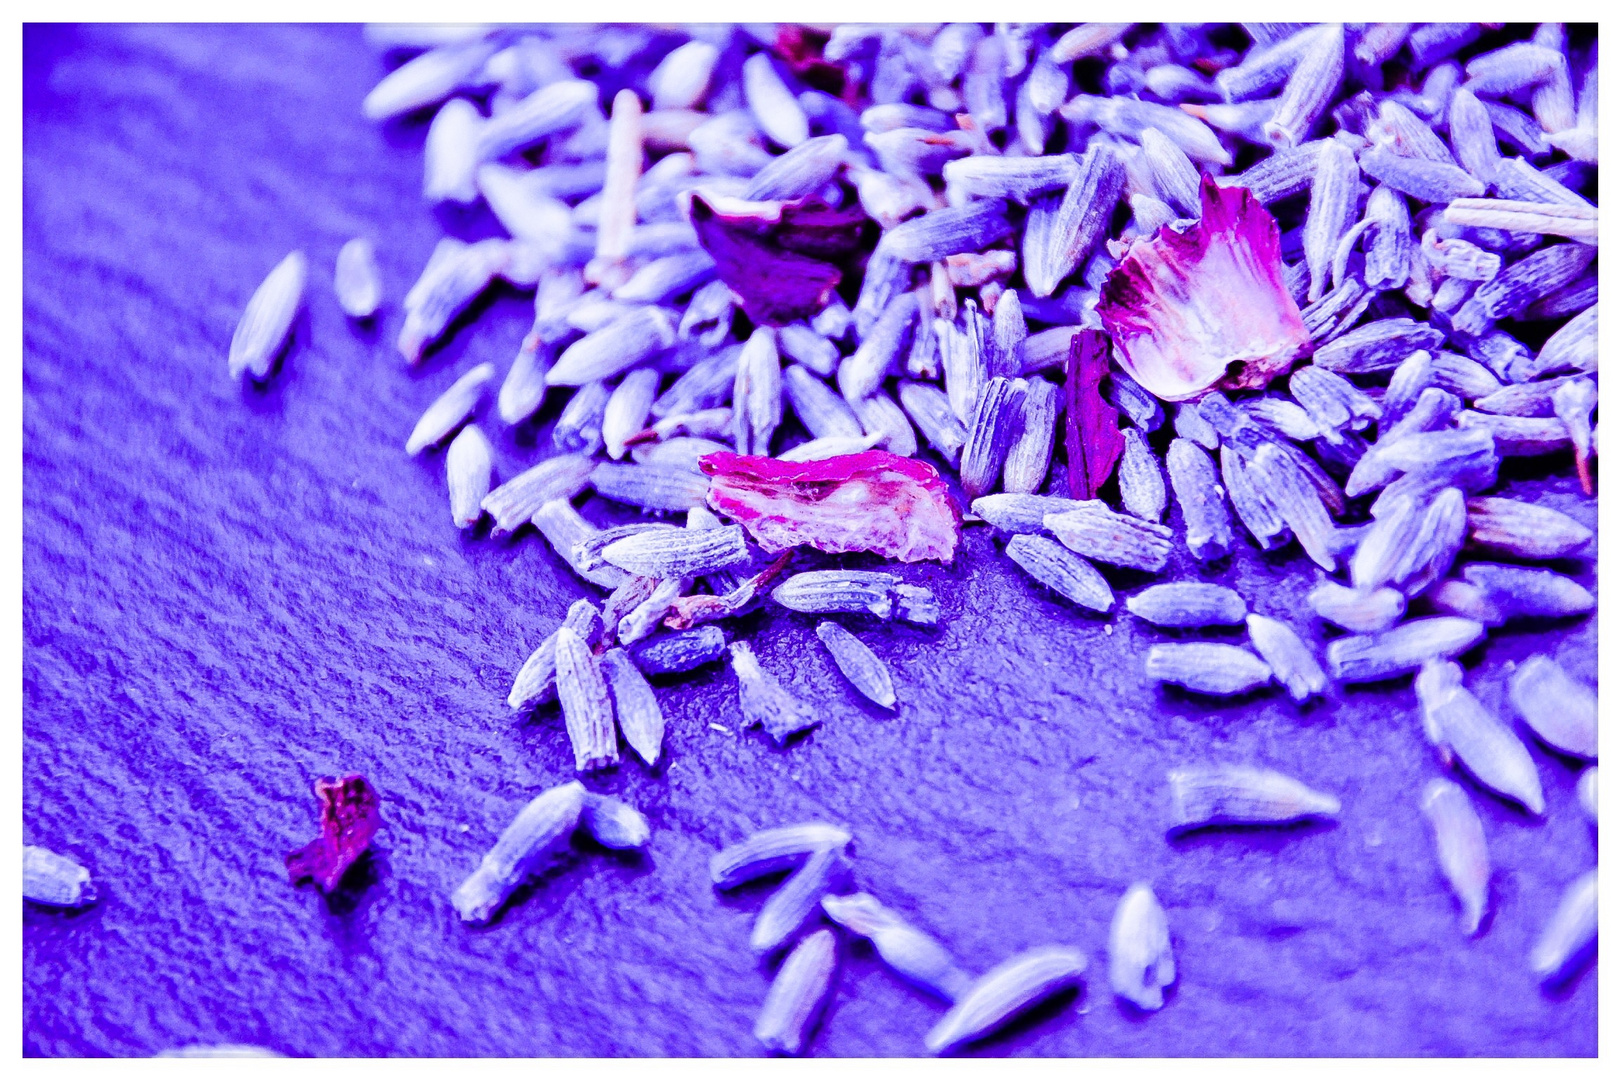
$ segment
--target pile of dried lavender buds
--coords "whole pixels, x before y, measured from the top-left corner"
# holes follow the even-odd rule
[[[429,407],[406,444],[412,455],[443,444],[454,524],[504,534],[531,524],[602,600],[579,600],[517,673],[508,702],[522,711],[559,698],[579,772],[617,765],[620,738],[649,765],[659,759],[665,723],[648,678],[731,657],[744,717],[781,744],[820,720],[721,627],[767,600],[800,612],[937,623],[935,598],[897,572],[847,571],[813,553],[873,552],[901,563],[954,559],[964,519],[1006,534],[1006,557],[1077,607],[1107,617],[1116,599],[1098,564],[1159,573],[1178,543],[1204,564],[1242,544],[1298,550],[1325,573],[1309,600],[1317,616],[1345,630],[1319,659],[1296,631],[1223,586],[1189,580],[1154,585],[1125,602],[1136,617],[1167,628],[1247,624],[1250,648],[1198,640],[1153,645],[1147,675],[1204,695],[1246,694],[1275,683],[1300,703],[1330,685],[1414,677],[1424,728],[1443,762],[1474,778],[1469,789],[1437,777],[1421,801],[1470,934],[1489,904],[1490,859],[1473,801],[1485,791],[1542,814],[1542,785],[1520,735],[1473,696],[1455,659],[1509,619],[1588,615],[1594,596],[1542,562],[1589,555],[1592,532],[1558,511],[1491,495],[1502,457],[1555,455],[1593,492],[1596,349],[1596,29],[1465,24],[937,25],[470,28],[368,27],[373,45],[404,60],[363,102],[374,121],[430,116],[423,188],[428,202],[486,203],[511,239],[442,240],[404,300],[398,350],[413,365],[497,279],[535,292],[535,321],[482,422],[518,425],[560,396],[553,453],[492,489],[491,445],[474,422],[498,371],[479,364]],[[1084,952],[1060,945],[1029,951],[974,979],[938,944],[865,893],[845,895],[847,830],[810,822],[761,833],[715,857],[717,887],[795,869],[760,914],[755,949],[788,950],[755,1032],[770,1050],[800,1052],[836,971],[835,927],[869,939],[896,972],[955,1006],[925,1042],[936,1053],[965,1044],[1082,976]],[[642,847],[650,832],[636,811],[572,783],[535,798],[453,898],[464,920],[482,922],[580,826],[611,847]],[[1202,766],[1171,774],[1172,830],[1336,815],[1339,800],[1265,768]],[[1516,670],[1509,695],[1529,731],[1560,755],[1596,762],[1596,692],[1541,656]],[[1145,884],[1124,896],[1109,941],[1111,986],[1146,1010],[1175,976],[1165,913]],[[294,252],[255,293],[230,349],[231,372],[272,377],[309,272]],[[1539,978],[1565,978],[1596,943],[1595,870],[1572,884],[1529,962]],[[898,693],[884,665],[849,629],[828,620],[816,632],[857,691],[891,709]],[[384,301],[370,244],[358,238],[339,257],[334,287],[350,316],[371,319]],[[685,521],[597,527],[572,504],[584,492]],[[1580,786],[1595,822],[1595,765]]]

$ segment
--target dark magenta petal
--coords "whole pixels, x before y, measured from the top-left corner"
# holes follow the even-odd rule
[[[813,316],[826,305],[843,276],[872,245],[876,226],[857,206],[834,208],[818,197],[773,205],[775,212],[723,213],[699,192],[692,193],[690,218],[702,246],[716,262],[718,276],[738,295],[749,318],[757,323],[780,325]]]
[[[1074,335],[1066,367],[1065,393],[1066,399],[1065,443],[1068,457],[1071,497],[1078,499],[1093,499],[1111,474],[1125,445],[1118,425],[1119,411],[1104,400],[1100,392],[1100,382],[1108,373],[1109,339],[1104,332],[1083,329]]]
[[[1137,239],[1104,284],[1097,312],[1119,349],[1119,362],[1143,387],[1166,401],[1193,399],[1213,386],[1225,389],[1261,388],[1311,349],[1299,310],[1284,283],[1278,227],[1274,218],[1245,187],[1221,187],[1207,174],[1201,185],[1202,218],[1182,233],[1166,225],[1152,239]]]
[[[383,822],[380,816],[378,795],[362,776],[352,774],[335,780],[324,778],[316,781],[315,792],[322,803],[321,836],[303,847],[288,854],[285,860],[293,885],[311,878],[324,893],[332,892],[348,869],[367,849]]]
[[[870,551],[905,562],[933,559],[950,563],[960,536],[960,513],[937,471],[927,463],[876,450],[809,462],[783,462],[772,458],[717,452],[700,459],[702,470],[713,478],[708,497],[710,508],[742,524],[765,551],[774,553],[801,545],[832,553]]]

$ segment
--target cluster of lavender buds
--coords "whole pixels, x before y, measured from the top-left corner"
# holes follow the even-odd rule
[[[362,103],[376,122],[427,122],[422,190],[427,203],[486,204],[507,237],[441,241],[404,297],[385,297],[367,240],[345,247],[333,283],[351,317],[389,319],[404,362],[420,363],[486,288],[533,290],[534,324],[505,372],[480,363],[430,404],[405,444],[412,455],[443,446],[453,524],[499,535],[532,525],[597,599],[580,601],[516,674],[509,704],[524,711],[559,699],[580,772],[617,766],[620,738],[649,765],[659,756],[664,721],[648,679],[730,658],[744,721],[788,746],[824,719],[720,629],[765,601],[827,619],[937,624],[939,603],[905,577],[905,563],[955,558],[964,519],[994,529],[1013,564],[1092,618],[1113,619],[1120,569],[1158,575],[1178,546],[1213,567],[1245,544],[1314,564],[1313,614],[1343,631],[1319,658],[1296,629],[1221,585],[1167,581],[1126,598],[1134,618],[1182,632],[1145,652],[1147,677],[1210,696],[1284,691],[1299,703],[1341,684],[1415,677],[1413,707],[1441,763],[1473,778],[1468,790],[1438,779],[1420,800],[1472,934],[1488,901],[1489,860],[1470,798],[1485,792],[1543,814],[1542,785],[1521,736],[1475,697],[1456,658],[1512,620],[1588,617],[1596,598],[1562,570],[1591,554],[1593,532],[1564,513],[1497,494],[1505,459],[1537,457],[1594,493],[1597,446],[1596,28],[1462,24],[956,24],[367,28],[371,43],[398,62]],[[1339,800],[1256,765],[1181,769],[1169,779],[1174,829],[1336,815]],[[1530,732],[1559,755],[1596,761],[1595,692],[1546,657],[1519,670],[1512,699]],[[271,378],[310,273],[295,251],[253,296],[230,350],[231,372]],[[808,936],[759,1034],[772,1050],[799,1052],[828,981],[833,939]],[[1123,917],[1119,991],[1155,1008],[1173,971],[1159,906],[1147,886]],[[1564,978],[1595,943],[1595,883],[1576,881],[1530,961],[1538,977]],[[817,635],[857,691],[887,709],[906,698],[880,660],[842,624],[823,621]],[[549,404],[556,422],[530,469],[496,482],[485,426],[530,424]],[[585,520],[574,503],[588,492],[662,518],[606,527]],[[476,899],[480,917],[522,877],[523,859],[507,859]],[[1069,954],[1034,961],[1031,986],[1072,983],[1079,967]],[[969,1015],[927,1044],[946,1051],[994,1024]],[[842,552],[874,552],[893,561],[888,571],[838,569]],[[1248,645],[1184,639],[1208,626],[1246,627]],[[812,926],[820,892],[799,896],[792,926]],[[829,897],[833,921],[882,923]],[[1024,991],[993,984],[997,1018]]]

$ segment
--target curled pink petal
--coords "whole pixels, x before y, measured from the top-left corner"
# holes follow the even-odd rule
[[[782,462],[774,458],[717,452],[700,459],[701,469],[713,478],[708,496],[709,507],[743,525],[765,551],[775,553],[803,544],[829,553],[870,551],[905,562],[933,559],[950,563],[960,536],[960,513],[937,471],[929,464],[876,449],[860,453],[801,463]]]
[[[1311,350],[1311,343],[1299,311],[1284,282],[1278,227],[1274,218],[1245,187],[1222,188],[1207,174],[1201,184],[1202,218],[1182,233],[1165,225],[1150,239],[1137,239],[1104,284],[1097,312],[1120,351],[1119,361],[1137,382],[1164,401],[1193,399],[1212,387],[1224,389],[1261,388]]]

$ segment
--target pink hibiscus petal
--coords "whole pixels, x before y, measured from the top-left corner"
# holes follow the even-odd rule
[[[929,464],[875,449],[860,453],[801,463],[784,462],[767,457],[718,452],[700,459],[701,469],[713,478],[708,496],[709,507],[742,524],[765,551],[775,553],[803,544],[828,553],[870,551],[905,562],[933,559],[950,563],[960,536],[960,513],[938,472]]]
[[[1312,349],[1309,335],[1284,281],[1278,227],[1275,219],[1245,187],[1222,188],[1207,174],[1201,184],[1202,218],[1183,233],[1165,225],[1150,239],[1135,239],[1122,261],[1104,283],[1097,312],[1119,349],[1121,365],[1145,388],[1165,401],[1193,399],[1212,387],[1234,389],[1261,388]]]

